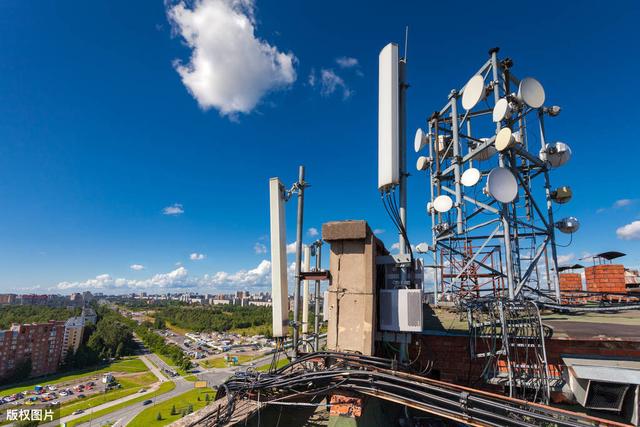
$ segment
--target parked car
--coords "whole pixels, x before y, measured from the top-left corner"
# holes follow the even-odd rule
[[[86,396],[83,394],[79,394],[77,397],[81,399],[85,398]]]
[[[143,393],[147,391],[145,388],[143,388],[139,390],[139,393]]]
[[[74,415],[78,415],[83,413],[85,412],[81,409],[75,411],[71,414]]]
[[[62,391],[58,394],[62,397],[64,397],[68,395],[69,394],[65,391]]]

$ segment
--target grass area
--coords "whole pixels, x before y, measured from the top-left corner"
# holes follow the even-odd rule
[[[84,410],[95,407],[108,402],[137,393],[142,389],[156,382],[157,378],[151,372],[144,373],[125,377],[116,378],[118,382],[122,385],[122,388],[113,390],[83,399],[75,399],[68,404],[63,404],[60,410],[60,416],[64,417],[69,415],[75,411],[80,409]]]
[[[72,427],[87,422],[91,419],[95,419],[101,417],[110,413],[131,405],[136,404],[168,392],[175,388],[175,383],[168,381],[162,383],[156,392],[143,395],[98,411],[83,416],[67,423],[67,427]]]
[[[186,371],[176,366],[172,359],[166,356],[159,353],[155,353],[159,358],[165,362],[168,366],[179,374],[179,375],[183,376],[188,375]]]
[[[279,359],[276,365],[276,369],[278,369],[285,366],[289,364],[289,360],[285,358],[283,359]],[[270,367],[270,363],[267,363],[267,364],[257,367],[256,370],[262,372],[266,372],[268,371]]]
[[[184,377],[184,380],[193,382],[198,380],[196,375],[189,375]]]
[[[191,332],[190,330],[182,328],[167,321],[165,321],[166,328],[173,332],[181,335],[185,335],[187,333]]]
[[[188,410],[191,405],[193,413],[207,405],[206,395],[209,395],[210,401],[213,401],[216,392],[209,388],[202,388],[200,389],[193,389],[166,401],[144,410],[137,415],[128,425],[132,427],[159,427],[164,426],[176,421],[182,417],[182,412]],[[171,415],[172,409],[175,405],[175,414]],[[158,413],[162,419],[158,420]]]
[[[202,367],[207,368],[224,368],[231,365],[231,363],[227,363],[224,361],[224,357],[216,357],[218,358],[206,359],[199,362]],[[236,356],[238,357],[238,365],[248,362],[252,360],[261,356],[237,355],[229,355],[230,358]]]
[[[35,385],[46,385],[66,383],[86,377],[94,377],[102,373],[109,372],[113,373],[118,372],[130,373],[137,372],[143,372],[148,370],[145,364],[137,358],[127,358],[112,363],[105,366],[90,368],[77,371],[56,374],[26,381],[21,383],[9,386],[11,388],[0,389],[0,395],[4,396],[17,393],[29,389],[33,389]]]

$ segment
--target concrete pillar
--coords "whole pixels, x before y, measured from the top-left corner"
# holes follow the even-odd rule
[[[327,345],[328,350],[359,352],[365,355],[373,355],[374,351],[376,324],[376,255],[385,250],[383,245],[375,236],[365,221],[339,221],[322,224],[322,238],[330,244],[330,262],[331,284],[329,288],[328,309],[329,315]]]

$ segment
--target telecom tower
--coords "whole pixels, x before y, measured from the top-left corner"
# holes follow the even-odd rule
[[[545,131],[545,118],[559,115],[560,107],[545,107],[545,93],[542,85],[532,77],[520,79],[512,73],[513,62],[510,58],[498,59],[498,48],[489,50],[489,58],[460,90],[451,90],[446,104],[427,119],[428,131],[417,130],[414,142],[416,152],[428,151],[428,155],[418,157],[417,170],[430,172],[431,198],[426,209],[432,220],[432,244],[430,248],[434,257],[436,297],[439,301],[463,302],[485,297],[504,297],[510,300],[528,298],[560,301],[555,230],[573,234],[579,227],[578,220],[570,216],[554,223],[554,209],[556,205],[569,202],[572,190],[567,186],[551,187],[550,172],[566,163],[571,158],[571,151],[567,144],[550,140]]]

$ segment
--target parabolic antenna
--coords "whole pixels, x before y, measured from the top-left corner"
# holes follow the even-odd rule
[[[570,160],[572,153],[570,148],[567,144],[560,142],[556,142],[551,144],[546,144],[541,150],[539,154],[539,158],[543,161],[547,162],[553,167],[559,167],[565,164]]]
[[[475,168],[469,168],[463,173],[461,177],[461,184],[467,187],[471,187],[477,184],[481,178],[481,174],[479,170]]]
[[[419,171],[423,171],[427,169],[430,166],[431,162],[431,157],[421,156],[417,159],[416,165],[416,169]]]
[[[545,94],[544,89],[540,82],[533,78],[528,77],[521,80],[518,91],[518,99],[525,103],[527,105],[532,108],[540,108],[544,104],[545,98]]]
[[[488,145],[485,149],[479,152],[475,157],[478,160],[483,161],[487,160],[496,154],[497,150],[496,149],[493,145]],[[483,144],[484,143],[490,139],[488,138],[480,138],[480,142],[481,140]]]
[[[422,242],[417,245],[416,246],[416,251],[419,253],[427,253],[429,250],[429,246],[427,243],[423,242]]]
[[[487,180],[487,192],[498,201],[504,203],[509,203],[516,199],[518,192],[518,187],[516,179],[509,169],[501,167],[497,167],[490,171]]]
[[[505,127],[500,130],[497,135],[495,141],[495,146],[497,150],[501,152],[513,146],[515,142],[515,139],[512,132],[510,128]]]
[[[469,110],[476,106],[478,102],[484,98],[485,92],[484,79],[482,75],[474,75],[467,83],[464,88],[462,96],[462,105],[464,109]]]
[[[453,201],[449,196],[445,195],[440,195],[434,199],[433,206],[433,207],[437,212],[444,213],[448,211],[452,208],[453,204]]]
[[[414,139],[414,149],[416,153],[420,151],[424,148],[427,143],[427,136],[421,128],[419,128],[416,132]]]
[[[494,122],[496,123],[511,117],[512,109],[509,102],[506,98],[500,98],[496,103],[493,109],[492,117]]]
[[[578,219],[574,217],[568,217],[562,219],[555,224],[556,228],[564,233],[570,234],[576,232],[579,228],[580,225]]]

